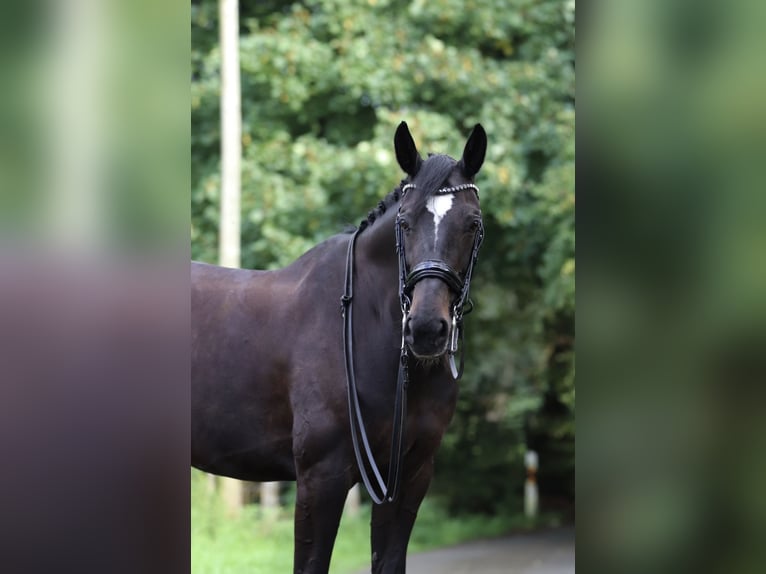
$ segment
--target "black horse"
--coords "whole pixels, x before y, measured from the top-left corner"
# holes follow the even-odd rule
[[[421,159],[405,122],[400,123],[394,139],[397,160],[408,177],[380,203],[355,232],[336,235],[316,246],[290,265],[275,271],[234,270],[193,262],[191,271],[192,351],[192,465],[207,472],[252,481],[296,481],[294,573],[327,572],[347,490],[362,479],[376,502],[371,521],[372,572],[404,573],[407,547],[416,514],[432,478],[434,457],[456,405],[458,369],[454,366],[462,331],[462,315],[483,229],[477,190],[472,181],[484,161],[487,139],[482,126],[475,125],[459,162],[443,154]]]

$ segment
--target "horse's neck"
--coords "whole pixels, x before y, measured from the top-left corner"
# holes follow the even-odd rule
[[[379,217],[361,233],[358,239],[358,248],[369,262],[384,268],[398,269],[398,261],[396,251],[395,227],[396,209],[392,207]]]
[[[390,299],[398,302],[398,260],[394,226],[396,214],[396,209],[390,207],[384,214],[380,216],[359,235],[357,242],[357,273],[370,276],[370,272],[374,277],[375,284],[371,285],[380,298],[381,294],[386,299]]]
[[[355,348],[358,358],[356,365],[357,381],[362,397],[369,393],[378,400],[393,396],[397,376],[402,318],[399,296],[399,269],[394,226],[396,209],[390,208],[359,234],[357,240],[354,275],[355,279],[353,299],[356,330]]]

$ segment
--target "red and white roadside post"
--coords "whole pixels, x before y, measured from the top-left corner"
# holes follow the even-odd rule
[[[536,516],[538,511],[538,489],[536,479],[536,475],[538,467],[538,454],[534,451],[530,450],[525,453],[525,462],[527,478],[526,477],[524,503],[525,515],[531,518]]]

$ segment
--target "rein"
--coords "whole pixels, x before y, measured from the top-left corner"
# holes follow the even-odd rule
[[[398,491],[405,418],[406,418],[406,390],[409,380],[407,354],[403,346],[399,367],[394,409],[394,418],[389,469],[387,479],[384,483],[370,447],[358,399],[353,358],[353,277],[355,242],[363,228],[359,227],[354,233],[349,243],[346,267],[344,293],[341,299],[344,322],[343,336],[345,368],[346,372],[350,423],[352,440],[356,461],[365,487],[374,503],[379,505],[394,500]],[[373,472],[380,494],[376,490],[366,469],[365,459]],[[360,445],[360,440],[364,449],[363,454]]]
[[[443,280],[458,296],[452,305],[452,327],[448,351],[450,368],[454,379],[458,380],[462,375],[464,365],[462,351],[459,370],[455,365],[454,356],[458,349],[458,338],[462,344],[463,334],[463,316],[474,307],[468,296],[472,273],[484,235],[481,221],[475,236],[470,262],[462,277],[447,264],[439,260],[426,260],[418,264],[408,273],[400,217],[398,213],[395,226],[399,271],[399,293],[402,312],[402,339],[394,405],[394,416],[388,474],[385,483],[373,456],[361,411],[355,377],[353,343],[353,281],[356,240],[365,227],[361,225],[354,233],[348,245],[344,285],[344,292],[341,298],[341,307],[344,324],[343,332],[344,360],[347,383],[349,417],[353,447],[358,468],[365,487],[374,503],[379,505],[388,502],[393,502],[398,494],[407,405],[407,387],[409,383],[409,352],[404,339],[404,332],[411,304],[411,295],[416,283],[425,278],[437,278]],[[438,189],[434,195],[447,195],[470,189],[478,195],[478,189],[473,183]],[[409,189],[414,188],[415,184],[406,184],[402,189],[402,200]],[[373,483],[367,470],[367,465],[372,470],[377,487]]]

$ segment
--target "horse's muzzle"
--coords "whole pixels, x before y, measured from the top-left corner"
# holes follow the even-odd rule
[[[405,324],[404,329],[404,341],[415,356],[422,359],[435,358],[444,354],[447,350],[450,332],[450,323],[445,319],[438,316],[420,316],[416,314],[411,314]]]

